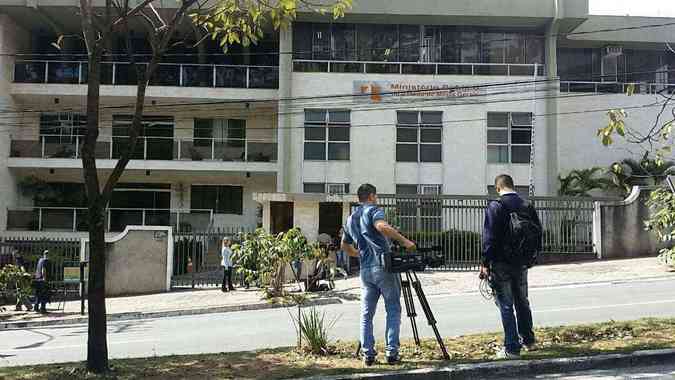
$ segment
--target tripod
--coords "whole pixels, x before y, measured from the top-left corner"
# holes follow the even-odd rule
[[[451,360],[445,345],[437,327],[437,323],[417,275],[413,270],[408,270],[399,274],[407,317],[410,318],[414,341],[418,347],[421,345],[419,335],[416,318],[417,314],[415,307],[412,290],[414,289],[427,320],[433,331],[442,354],[445,360]],[[357,358],[361,351],[361,343],[359,342],[356,352]]]

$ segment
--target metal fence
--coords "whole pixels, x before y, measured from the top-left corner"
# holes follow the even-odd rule
[[[47,278],[50,283],[59,284],[63,282],[64,266],[79,266],[80,260],[80,240],[76,238],[46,238],[24,237],[0,237],[0,245],[2,248],[0,251],[0,266],[8,264],[13,264],[12,251],[17,250],[21,255],[25,262],[25,268],[27,272],[31,273],[35,272],[38,260],[41,258],[44,250],[49,250],[49,261]]]
[[[414,195],[379,195],[379,202],[389,223],[400,229],[404,234],[417,242],[419,247],[438,247],[445,257],[445,265],[440,270],[472,270],[478,268],[482,251],[482,232],[485,210],[491,198],[486,196]],[[594,252],[592,231],[593,223],[594,202],[600,199],[588,198],[533,197],[529,199],[536,207],[544,229],[544,255],[561,255],[590,254]]]
[[[172,287],[201,287],[218,286],[222,283],[223,274],[220,256],[221,242],[224,237],[229,237],[233,242],[237,242],[241,234],[252,232],[253,228],[242,226],[235,226],[202,231],[186,232],[174,232],[174,256],[172,280]]]

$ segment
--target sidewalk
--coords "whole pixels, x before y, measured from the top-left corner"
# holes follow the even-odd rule
[[[111,298],[107,299],[107,312],[111,320],[132,319],[261,309],[281,306],[261,299],[261,293],[253,289],[224,293],[217,289],[197,289],[195,290],[178,290],[168,293],[149,295]],[[653,258],[590,262],[585,263],[539,266],[532,269],[529,276],[530,288],[601,282],[631,281],[664,277],[675,277],[675,273],[668,272]],[[85,322],[87,317],[80,316],[80,301],[68,301],[65,306],[65,311],[55,311],[56,304],[51,304],[52,312],[46,316],[35,313],[9,311],[0,315],[0,329],[22,327]],[[451,295],[478,291],[479,282],[476,272],[435,272],[418,274],[427,295]],[[344,280],[337,280],[335,291],[318,294],[306,294],[313,304],[325,304],[358,301],[360,295],[359,280],[357,276]]]

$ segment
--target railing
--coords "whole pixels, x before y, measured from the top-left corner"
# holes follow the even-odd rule
[[[269,89],[278,89],[278,66],[268,66],[221,65],[161,63],[150,81],[151,85],[166,86],[195,87]],[[88,63],[80,61],[56,61],[37,60],[33,61],[19,61],[15,62],[14,77],[14,83],[46,83],[69,84],[82,84],[87,83]],[[101,84],[106,85],[137,85],[136,71],[130,63],[118,62],[102,62],[101,67]],[[145,66],[145,63],[139,63],[138,66]]]
[[[637,82],[633,83],[615,82],[572,81],[560,81],[560,93],[578,92],[587,93],[618,93],[616,94],[626,93],[631,86],[634,94],[655,94],[663,92],[670,94],[675,93],[675,84],[661,83],[655,83]]]
[[[108,208],[105,215],[106,232],[122,232],[127,225],[158,226],[171,226],[178,230],[205,229],[211,227],[213,220],[213,210],[201,209],[165,209],[143,208]],[[88,210],[84,208],[52,207],[33,207],[29,208],[8,209],[7,230],[14,231],[44,231],[67,232],[87,232],[89,227]]]
[[[49,250],[49,259],[50,265],[47,266],[48,273],[47,277],[50,283],[58,283],[63,281],[63,266],[79,266],[80,258],[80,242],[79,238],[53,238],[19,237],[13,236],[11,237],[0,237],[0,245],[11,248],[3,250],[4,256],[0,261],[7,263],[13,263],[11,256],[11,251],[15,249],[20,253],[25,262],[25,268],[28,273],[34,273],[36,269],[37,263],[42,256],[43,250]]]
[[[501,64],[479,63],[430,63],[406,62],[360,61],[303,60],[293,60],[293,68],[295,72],[351,73],[396,74],[439,75],[471,75],[504,76],[533,76],[537,66],[538,76],[543,76],[545,73],[543,64]]]
[[[445,269],[470,269],[478,266],[482,252],[482,233],[485,210],[490,198],[485,196],[453,196],[379,195],[379,203],[384,209],[387,220],[418,243],[419,247],[439,247],[445,257]],[[543,243],[545,255],[593,254],[594,250],[592,237],[594,204],[600,198],[572,198],[534,197],[530,199],[536,207],[544,229]]]
[[[275,162],[277,158],[277,142],[270,139],[238,139],[153,137],[138,137],[135,149],[132,153],[131,158],[137,160],[183,160],[200,161],[205,160],[259,162]],[[63,158],[76,159],[81,157],[81,148],[85,137],[81,136],[41,135],[39,141],[29,140],[11,140],[10,157],[25,158]],[[95,154],[97,159],[118,159],[128,147],[129,136],[114,136],[100,139],[97,143]]]

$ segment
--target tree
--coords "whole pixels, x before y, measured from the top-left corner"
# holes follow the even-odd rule
[[[110,200],[114,188],[130,160],[142,128],[142,121],[147,87],[166,51],[171,47],[177,31],[180,27],[190,27],[190,22],[204,31],[202,41],[207,38],[218,40],[224,51],[230,44],[241,44],[245,46],[257,43],[264,33],[264,28],[270,25],[276,29],[287,28],[295,18],[298,10],[331,13],[336,18],[343,16],[345,11],[351,7],[351,0],[336,0],[326,5],[318,5],[306,0],[176,0],[176,7],[169,13],[165,7],[160,12],[154,6],[160,0],[138,0],[132,5],[130,0],[106,0],[102,7],[95,6],[100,1],[90,0],[80,0],[79,7],[81,18],[82,38],[86,45],[88,61],[88,75],[86,107],[86,131],[81,153],[89,219],[89,273],[88,300],[89,304],[87,369],[96,373],[108,371],[108,359],[106,329],[105,284],[105,241],[104,212]],[[129,140],[110,175],[102,182],[97,169],[95,151],[99,134],[101,69],[102,58],[110,49],[113,39],[124,37],[129,61],[136,69],[137,79],[136,96],[132,120],[128,132]],[[130,24],[139,24],[144,27],[152,53],[147,63],[139,64],[134,53],[130,30]],[[54,44],[59,47],[65,36],[60,36]]]
[[[560,187],[557,195],[564,196],[573,196],[588,197],[590,192],[594,190],[600,190],[605,189],[612,184],[608,179],[598,175],[603,174],[603,169],[598,167],[592,167],[594,168],[573,170],[569,172],[567,176],[558,176]]]

